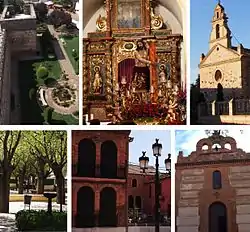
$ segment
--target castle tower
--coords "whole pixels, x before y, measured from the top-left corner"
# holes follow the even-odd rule
[[[210,49],[215,45],[219,43],[224,46],[228,48],[232,47],[231,46],[231,32],[229,28],[227,23],[228,21],[227,15],[226,15],[224,7],[220,4],[220,0],[219,2],[214,9],[214,15],[212,19],[212,30],[210,36],[210,42],[209,40]]]

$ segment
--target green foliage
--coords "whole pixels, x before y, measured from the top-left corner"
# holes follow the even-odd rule
[[[36,92],[37,91],[33,88],[32,87],[29,91],[29,99],[32,100],[33,99]]]
[[[49,73],[48,69],[45,67],[41,65],[36,71],[36,75],[38,79],[46,79],[44,78],[48,77]]]
[[[16,224],[19,232],[20,231],[32,231],[30,230],[37,231],[66,231],[67,229],[67,213],[65,212],[61,212],[53,211],[50,215],[47,211],[43,210],[39,211],[32,210],[28,211],[22,210],[16,213]]]

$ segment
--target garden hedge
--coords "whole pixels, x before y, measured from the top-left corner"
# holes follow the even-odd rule
[[[66,231],[67,229],[67,214],[68,213],[64,212],[53,211],[51,214],[44,210],[39,211],[31,210],[22,210],[16,213],[16,224],[18,231]]]

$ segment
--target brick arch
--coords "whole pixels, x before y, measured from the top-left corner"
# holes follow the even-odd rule
[[[78,154],[77,171],[77,175],[83,177],[95,177],[96,156],[96,145],[93,141],[93,140],[85,138],[85,139],[80,140],[78,144]]]
[[[115,142],[111,140],[106,140],[108,141],[104,141],[101,145],[101,162],[100,167],[101,177],[110,178],[116,178],[117,176],[117,158],[118,150]]]
[[[95,209],[95,193],[92,187],[88,186],[83,186],[79,188],[77,192],[77,212],[75,222],[76,220],[76,227],[80,228],[95,227],[95,213],[94,215]]]
[[[203,152],[202,147],[205,145],[209,146],[208,147],[207,151],[211,151],[212,147],[213,144],[211,140],[207,138],[199,140],[197,144],[196,145],[196,151],[199,152]]]
[[[102,227],[116,227],[117,225],[117,211],[116,213],[117,205],[117,193],[115,189],[111,187],[104,187],[100,192],[100,202],[99,221],[99,226]]]
[[[223,148],[224,148],[226,144],[230,144],[231,148],[231,151],[236,151],[237,149],[237,144],[235,139],[231,137],[225,137],[221,142],[222,145],[223,143]]]

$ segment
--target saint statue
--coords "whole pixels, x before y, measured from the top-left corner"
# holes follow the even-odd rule
[[[147,42],[143,41],[138,41],[137,44],[137,49],[134,54],[135,54],[136,61],[135,59],[134,74],[134,78],[136,73],[138,78],[139,76],[141,81],[142,81],[142,77],[145,81],[145,86],[147,91],[148,90],[150,89],[150,71],[148,66],[153,64],[154,63],[149,60],[149,46]]]
[[[159,75],[159,82],[161,83],[165,83],[167,81],[165,69],[165,65],[160,65],[159,70],[160,70]]]
[[[100,68],[101,67],[98,66],[94,67],[94,72],[95,72],[94,76],[93,87],[93,92],[96,94],[101,94],[102,92],[102,80],[100,72]]]

